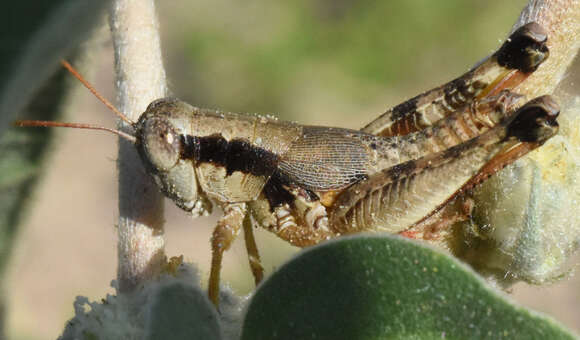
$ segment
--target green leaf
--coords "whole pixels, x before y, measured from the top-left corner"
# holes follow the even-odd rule
[[[260,286],[250,303],[243,327],[242,340],[273,339],[441,339],[574,339],[573,335],[551,320],[506,301],[502,295],[489,287],[468,268],[449,256],[404,239],[378,236],[357,236],[326,243],[306,251],[282,267]]]
[[[183,339],[202,339],[206,340],[221,339],[220,327],[218,321],[218,317],[214,306],[210,304],[205,292],[186,285],[177,283],[161,288],[156,297],[156,301],[152,305],[149,316],[147,335],[147,340],[168,339],[178,340]]]

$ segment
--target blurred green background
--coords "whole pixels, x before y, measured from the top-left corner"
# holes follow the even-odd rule
[[[301,123],[360,128],[390,107],[416,94],[459,76],[497,48],[510,30],[526,1],[427,0],[397,1],[299,0],[290,2],[255,0],[241,1],[174,0],[157,2],[168,79],[172,94],[197,106],[236,112],[269,113]],[[7,332],[10,339],[55,339],[73,313],[72,302],[77,294],[97,300],[113,290],[108,286],[116,271],[116,219],[115,139],[105,135],[60,130],[54,153],[34,200],[33,212],[21,230],[8,275],[8,314]],[[192,220],[168,201],[166,231],[168,256],[184,254],[186,261],[198,263],[205,279],[209,262],[209,236],[216,216]],[[536,290],[529,296],[517,293],[528,288],[515,288],[516,297],[525,303],[548,311],[570,327],[579,327],[580,317],[564,307],[566,301],[572,303],[580,298],[575,281],[576,293],[551,291],[551,300],[559,305],[539,305]],[[241,295],[253,288],[243,243],[239,242],[225,257],[224,278]],[[91,54],[97,71],[87,76],[107,98],[114,98],[111,42],[104,38],[100,50]],[[83,89],[76,92],[71,105],[75,121],[112,125],[112,116]],[[270,271],[296,250],[267,233],[261,231],[257,236],[266,269]]]
[[[436,1],[362,1],[332,0],[273,2],[252,0],[243,2],[227,1],[165,2],[159,4],[166,51],[166,64],[174,93],[195,105],[233,111],[269,113],[274,112],[286,119],[352,127],[360,126],[388,107],[419,91],[426,90],[461,74],[496,48],[500,40],[504,38],[526,2],[522,1],[472,1],[458,0]]]

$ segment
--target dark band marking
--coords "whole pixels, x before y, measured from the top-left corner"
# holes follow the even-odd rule
[[[523,107],[518,111],[517,116],[514,121],[509,124],[508,129],[507,137],[514,137],[523,142],[542,142],[549,138],[545,135],[547,130],[550,130],[550,134],[554,132],[558,125],[557,121],[555,120],[559,113],[559,107],[546,107],[541,104],[531,103]],[[554,127],[553,129],[549,129],[548,126]]]
[[[199,154],[199,149],[198,151],[199,144],[197,141],[197,137],[194,137],[190,135],[180,135],[181,145],[181,151],[180,158],[183,159],[191,159],[195,160],[196,156],[195,155]]]
[[[292,208],[297,197],[287,188],[294,187],[300,187],[277,169],[279,157],[270,151],[255,146],[243,139],[233,139],[229,141],[218,134],[208,136],[198,137],[189,135],[181,136],[181,158],[192,160],[197,163],[208,163],[225,168],[228,176],[237,171],[256,176],[269,177],[263,189],[272,211],[277,207],[287,204]],[[313,191],[301,187],[302,194],[306,200],[313,201],[320,199]]]
[[[406,177],[410,174],[417,168],[417,164],[415,160],[411,160],[394,166],[383,171],[384,174],[393,181],[399,180],[402,176]]]
[[[224,167],[228,176],[237,171],[256,176],[269,176],[276,170],[279,159],[277,155],[265,149],[253,145],[248,141],[241,139],[233,139],[228,141],[219,134],[215,134],[209,136],[199,137],[187,135],[181,137],[182,144],[181,159],[191,159],[198,163],[210,163],[216,166]]]
[[[265,196],[269,203],[271,212],[277,207],[287,204],[291,208],[295,208],[295,200],[298,198],[287,188],[297,187],[299,191],[299,195],[311,202],[320,200],[320,197],[314,192],[304,188],[292,182],[286,175],[279,171],[275,171],[266,184],[263,190]]]
[[[444,94],[443,99],[446,104],[441,106],[445,111],[451,114],[456,110],[464,105],[465,101],[460,99],[459,94],[463,95],[467,100],[471,99],[469,95],[466,96],[465,93],[467,93],[467,87],[465,79],[462,77],[454,80],[446,84],[443,90]],[[448,106],[454,109],[449,111]]]
[[[286,178],[280,172],[276,171],[270,178],[266,184],[263,190],[265,196],[268,201],[270,206],[270,210],[273,211],[277,207],[287,204],[291,207],[294,207],[295,196],[285,187],[289,184]]]
[[[412,98],[392,108],[391,113],[391,121],[396,121],[404,117],[408,114],[415,111],[417,108],[417,104],[419,100],[423,95],[423,94],[420,95]]]
[[[444,94],[447,96],[451,95],[453,92],[457,91],[465,95],[467,87],[467,81],[463,78],[465,77],[461,77],[456,79],[455,79],[445,84],[443,90]]]
[[[544,41],[538,41],[538,36],[529,31],[530,24],[522,27],[512,34],[508,40],[500,48],[495,54],[499,65],[511,69],[516,69],[522,72],[527,73],[535,71],[540,64],[544,61],[549,52]]]

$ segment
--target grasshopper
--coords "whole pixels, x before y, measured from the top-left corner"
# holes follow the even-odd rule
[[[112,107],[114,111],[133,128],[131,133],[84,124],[26,121],[16,122],[21,126],[58,126],[108,130],[134,143],[146,170],[164,194],[182,209],[195,216],[206,213],[216,204],[224,211],[211,236],[212,260],[208,295],[217,306],[222,257],[240,231],[244,230],[249,261],[256,283],[262,279],[263,272],[253,234],[255,225],[264,228],[296,246],[305,247],[342,235],[366,231],[381,231],[403,233],[441,218],[440,211],[461,194],[528,152],[540,146],[557,132],[559,107],[548,95],[524,103],[524,98],[511,90],[533,72],[548,56],[545,33],[539,25],[531,23],[514,32],[498,51],[463,76],[394,107],[361,130],[301,125],[262,116],[222,112],[198,108],[174,98],[164,98],[153,101],[135,123]],[[86,83],[67,62],[63,64],[82,82]]]

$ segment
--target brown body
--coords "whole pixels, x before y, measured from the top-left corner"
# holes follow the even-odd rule
[[[477,115],[472,112],[458,112],[448,118],[464,122],[455,126],[449,123],[404,136],[382,137],[347,129],[298,125],[258,116],[223,113],[196,108],[176,99],[164,99],[153,102],[138,123],[137,138],[137,147],[150,171],[164,192],[185,210],[201,213],[212,203],[220,205],[247,204],[251,215],[257,223],[297,246],[307,246],[341,234],[370,230],[400,232],[410,227],[450,198],[492,158],[504,149],[523,141],[508,136],[508,127],[514,119],[539,106],[546,112],[557,112],[557,108],[547,96],[524,105],[519,111],[505,111],[502,105],[486,113],[491,122],[505,116],[501,123],[491,128],[485,125],[477,126],[472,118]],[[163,153],[176,155],[160,166],[150,160]]]

